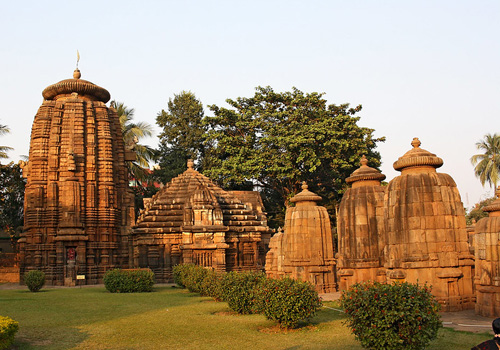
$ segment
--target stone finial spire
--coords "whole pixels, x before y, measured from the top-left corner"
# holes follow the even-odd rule
[[[360,163],[362,167],[366,167],[368,163],[368,161],[365,155],[363,154],[361,159],[360,162]]]
[[[318,202],[322,200],[322,198],[316,194],[308,190],[308,186],[305,180],[302,183],[302,191],[289,200],[294,203],[298,202],[302,202],[306,201],[311,202]]]
[[[76,68],[73,73],[73,78],[76,79],[80,79],[81,77],[81,73],[79,69],[77,68]]]
[[[194,169],[194,163],[193,159],[188,159],[187,164],[187,168],[190,169]]]
[[[411,143],[411,145],[415,148],[419,148],[421,144],[421,143],[418,137],[414,137]]]
[[[368,160],[365,155],[362,155],[360,162],[361,166],[351,174],[352,175],[345,180],[349,184],[356,182],[373,180],[380,181],[385,180],[386,176],[377,170],[368,166]]]
[[[421,143],[419,139],[416,137],[412,140],[411,144],[413,148],[407,152],[401,157],[393,164],[394,169],[400,171],[407,168],[422,167],[429,167],[438,168],[443,165],[443,160],[432,153],[424,149],[420,148]]]

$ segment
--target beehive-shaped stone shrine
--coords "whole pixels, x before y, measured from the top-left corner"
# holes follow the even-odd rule
[[[271,246],[281,247],[282,251],[273,248],[273,261],[270,265],[270,269],[265,271],[269,276],[284,275],[297,279],[312,282],[318,292],[328,293],[336,290],[336,284],[334,271],[335,267],[333,240],[329,217],[326,208],[317,205],[317,202],[321,201],[321,197],[308,190],[308,185],[304,181],[302,191],[291,199],[291,203],[295,203],[295,207],[289,207],[286,212],[284,232],[282,236],[276,234],[272,239]]]
[[[476,223],[474,236],[476,267],[475,271],[476,301],[476,313],[483,316],[490,317],[498,317],[500,314],[500,185],[496,191],[497,200],[482,209],[489,213],[489,217],[483,218]]]
[[[339,280],[340,289],[345,290],[352,284],[364,281],[374,281],[385,282],[386,276],[384,265],[385,232],[384,221],[384,188],[380,183],[386,177],[377,170],[368,166],[368,161],[364,155],[361,160],[361,167],[353,172],[345,181],[352,186],[345,193],[340,204],[338,216],[338,236],[339,248],[337,266],[337,276]]]
[[[19,241],[21,258],[20,268],[21,276],[29,270],[41,270],[45,272],[47,283],[57,285],[75,285],[78,276],[81,284],[102,283],[103,274],[107,269],[128,266],[130,226],[133,220],[133,194],[129,192],[125,156],[125,149],[119,119],[115,111],[105,106],[110,97],[108,91],[90,82],[80,79],[81,75],[77,68],[72,78],[47,87],[42,93],[44,100],[33,121],[28,164],[23,164],[23,175],[28,178],[25,193],[25,208],[24,231]]]
[[[466,226],[464,208],[454,180],[448,175],[435,170],[443,164],[442,159],[420,147],[420,141],[416,137],[412,143],[413,148],[395,162],[393,167],[402,173],[389,183],[385,196],[386,210],[385,214],[387,235],[386,262],[389,280],[405,280],[412,283],[427,283],[433,286],[432,292],[443,306],[443,311],[454,311],[472,308],[474,300],[471,271],[474,260],[468,249]]]
[[[270,232],[259,193],[248,191],[225,191],[216,185],[205,176],[193,169],[193,161],[189,160],[188,169],[165,186],[147,203],[136,224],[133,235],[133,257],[135,266],[153,269],[157,282],[167,282],[172,280],[172,266],[182,263],[190,263],[225,271],[263,270],[270,237]]]
[[[284,260],[283,239],[283,232],[281,226],[276,233],[271,237],[269,245],[269,250],[266,255],[266,262],[265,267],[266,275],[270,278],[279,278],[284,276],[283,265]]]

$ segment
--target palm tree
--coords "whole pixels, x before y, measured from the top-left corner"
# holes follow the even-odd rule
[[[13,148],[6,146],[0,146],[0,159],[3,159],[8,158],[7,153],[7,151],[12,150],[13,150]],[[10,129],[5,125],[1,125],[0,123],[0,136],[3,135],[4,135],[10,132]]]
[[[120,121],[124,142],[127,149],[133,150],[136,154],[136,161],[128,163],[130,176],[136,180],[146,180],[149,168],[149,162],[155,159],[155,150],[148,146],[139,144],[139,139],[145,136],[151,136],[153,133],[153,129],[150,124],[143,122],[133,123],[134,109],[126,107],[123,102],[118,102],[114,100],[109,105],[116,110]]]
[[[491,187],[496,188],[500,178],[500,135],[496,134],[486,134],[483,140],[476,143],[477,149],[484,151],[484,153],[471,156],[471,162],[475,167],[474,169],[476,177],[478,177],[483,187],[487,181]]]

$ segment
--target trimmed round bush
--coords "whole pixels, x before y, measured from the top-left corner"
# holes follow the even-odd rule
[[[26,285],[31,292],[36,292],[38,291],[44,286],[45,282],[45,273],[41,271],[37,270],[31,270],[24,274],[24,276],[23,280]]]
[[[114,269],[106,272],[103,279],[105,287],[109,292],[114,293],[148,292],[152,292],[155,281],[153,272],[149,269]]]
[[[441,325],[439,313],[440,306],[432,294],[428,285],[420,286],[416,284],[397,282],[393,284],[367,282],[352,285],[348,290],[343,292],[340,302],[348,318],[346,323],[351,329],[364,348],[386,350],[406,349],[411,350],[424,349],[432,340],[436,339],[438,330]]]
[[[321,308],[322,303],[313,285],[307,282],[297,280],[287,277],[280,279],[267,278],[261,283],[256,291],[257,300],[256,305],[256,311],[264,314],[268,319],[276,321],[284,328],[296,328],[300,322],[310,319]]]
[[[18,322],[8,317],[4,316],[0,316],[0,350],[6,349],[10,347],[14,340],[15,335],[19,328]]]
[[[223,281],[226,291],[224,294],[224,299],[232,310],[241,314],[248,314],[253,313],[257,310],[254,304],[256,297],[256,292],[260,283],[264,281],[266,277],[262,272],[229,272],[227,278]]]

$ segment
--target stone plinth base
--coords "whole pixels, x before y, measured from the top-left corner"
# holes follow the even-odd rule
[[[475,313],[482,316],[489,317],[498,317],[500,314],[500,286],[485,286],[479,285],[476,290],[477,300],[475,307]]]
[[[381,268],[375,268],[343,268],[338,270],[337,274],[339,281],[339,290],[346,290],[352,285],[357,283],[370,281],[375,282],[379,282],[381,283],[386,282],[386,276],[385,269]]]
[[[19,283],[20,281],[20,269],[17,267],[0,267],[0,283]]]
[[[433,268],[395,269],[389,269],[387,274],[389,284],[397,280],[402,282],[417,283],[420,285],[426,284],[432,286],[431,292],[442,306],[441,311],[460,311],[474,308],[475,296],[472,287],[471,266],[459,266],[461,267]]]

